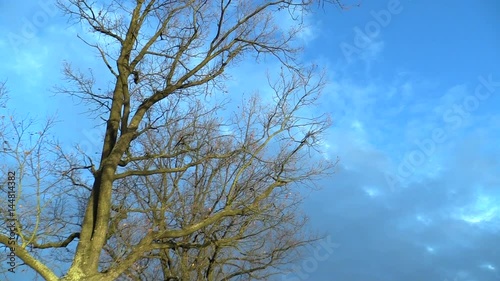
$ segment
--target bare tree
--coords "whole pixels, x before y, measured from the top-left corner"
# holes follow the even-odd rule
[[[280,266],[292,261],[297,249],[317,238],[300,232],[306,220],[294,211],[300,200],[296,188],[313,183],[316,178],[327,173],[333,164],[310,157],[319,143],[321,135],[329,125],[329,119],[322,115],[316,116],[306,109],[314,104],[324,85],[323,75],[314,67],[302,65],[297,61],[298,45],[294,40],[300,31],[300,16],[314,1],[229,1],[186,0],[182,1],[100,1],[71,0],[60,3],[61,8],[74,19],[88,27],[99,38],[96,42],[83,38],[84,42],[96,50],[110,74],[113,87],[108,91],[98,90],[92,73],[82,73],[66,64],[64,72],[71,86],[57,89],[62,93],[73,95],[88,103],[93,114],[105,120],[102,151],[97,159],[81,149],[69,154],[56,142],[45,137],[53,120],[43,127],[27,154],[19,145],[3,152],[19,165],[28,163],[31,173],[23,171],[17,180],[20,186],[26,182],[34,184],[36,192],[17,197],[30,207],[29,212],[16,208],[15,235],[20,238],[15,255],[46,280],[238,280],[264,280],[282,270]],[[220,97],[226,90],[227,68],[252,55],[257,59],[276,60],[282,64],[281,73],[269,74],[268,87],[272,94],[252,96],[233,111]],[[13,132],[4,139],[14,136],[17,145],[29,141],[25,133],[30,126],[11,122]],[[276,24],[276,13],[283,12],[298,24],[285,29]],[[51,258],[70,264],[69,269],[56,269]],[[9,235],[1,233],[0,243],[8,245]]]

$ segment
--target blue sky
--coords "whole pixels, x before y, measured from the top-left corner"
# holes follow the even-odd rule
[[[476,1],[436,1],[384,0],[362,1],[348,0],[345,5],[361,3],[344,12],[327,6],[323,10],[319,9],[305,18],[309,28],[300,37],[306,47],[302,59],[307,62],[314,62],[326,68],[330,82],[322,98],[320,111],[331,113],[334,122],[324,141],[325,157],[341,159],[333,176],[320,182],[321,190],[308,194],[303,208],[310,218],[311,228],[327,234],[329,242],[305,255],[303,260],[296,265],[297,273],[278,278],[284,280],[389,281],[393,280],[422,281],[479,281],[500,280],[500,253],[497,249],[500,233],[500,116],[499,112],[500,98],[500,2],[494,0]],[[27,115],[43,117],[57,113],[61,121],[56,128],[60,139],[69,145],[79,143],[90,150],[99,148],[94,142],[94,119],[81,120],[82,107],[73,103],[69,98],[55,96],[48,90],[61,82],[62,61],[66,60],[83,68],[103,69],[97,58],[75,37],[79,26],[68,26],[65,18],[51,6],[51,0],[26,3],[11,1],[1,3],[0,34],[0,51],[3,62],[0,66],[0,79],[7,79],[10,96],[7,114]],[[244,87],[247,70],[257,66],[245,61],[234,74],[234,85]],[[26,29],[26,22],[37,22],[33,30]],[[23,280],[20,272],[15,275]]]

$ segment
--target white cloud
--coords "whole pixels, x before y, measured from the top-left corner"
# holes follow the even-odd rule
[[[425,215],[421,214],[417,214],[416,216],[416,220],[426,226],[430,225],[432,223],[432,219]]]
[[[374,187],[364,187],[363,189],[367,195],[371,198],[379,197],[381,195],[381,191],[378,188]]]
[[[500,200],[494,197],[481,194],[476,196],[475,200],[471,203],[465,206],[458,209],[455,216],[459,219],[470,224],[476,225],[487,228],[498,227],[498,223],[500,219],[500,210],[499,206]]]
[[[496,267],[490,263],[485,263],[481,265],[480,268],[490,271],[496,271]]]
[[[431,254],[435,254],[436,253],[436,249],[434,247],[430,246],[426,246],[426,251]]]

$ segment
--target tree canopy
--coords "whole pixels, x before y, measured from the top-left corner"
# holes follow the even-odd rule
[[[330,124],[329,117],[311,110],[324,87],[325,79],[318,66],[303,64],[300,59],[301,47],[296,40],[301,31],[301,16],[315,5],[316,1],[268,1],[194,0],[172,1],[141,0],[133,1],[101,1],[71,0],[59,2],[60,7],[74,22],[88,28],[88,33],[78,37],[99,55],[109,75],[109,89],[100,90],[93,71],[84,72],[69,63],[63,65],[67,83],[56,88],[59,94],[71,95],[85,102],[93,117],[103,121],[102,148],[97,157],[81,149],[66,152],[57,140],[51,137],[52,118],[37,132],[32,134],[32,120],[4,120],[2,157],[16,163],[17,197],[13,214],[2,208],[2,220],[13,222],[12,232],[18,237],[15,252],[25,265],[47,280],[266,280],[296,258],[299,248],[319,238],[302,231],[306,221],[297,211],[301,198],[296,191],[330,172],[334,164],[317,156],[322,134]],[[269,72],[267,85],[255,85],[260,92],[242,100],[236,108],[230,98],[241,94],[230,91],[226,84],[237,64],[248,59],[264,62],[273,61],[282,65],[279,72]],[[9,246],[9,233],[1,232],[0,243]],[[68,270],[58,269],[57,263],[69,264]],[[261,63],[263,72],[267,63]]]

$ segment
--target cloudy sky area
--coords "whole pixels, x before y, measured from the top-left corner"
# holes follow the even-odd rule
[[[325,157],[340,159],[335,175],[321,182],[322,190],[309,194],[303,207],[310,218],[311,228],[326,233],[332,250],[324,249],[308,255],[295,267],[297,273],[281,277],[277,280],[358,281],[487,281],[500,280],[500,151],[499,147],[500,127],[500,31],[500,2],[495,0],[473,1],[393,1],[379,0],[367,1],[347,0],[346,5],[352,8],[344,11],[326,6],[307,17],[308,30],[301,35],[306,47],[303,60],[317,63],[327,69],[330,82],[321,101],[321,110],[330,113],[334,122],[324,141]],[[53,97],[48,89],[61,82],[61,63],[66,60],[84,68],[103,69],[95,55],[76,38],[78,26],[68,26],[64,17],[47,4],[46,10],[37,2],[3,1],[0,5],[0,52],[2,56],[0,79],[6,79],[10,94],[9,113],[42,117],[56,113],[63,120],[57,128],[61,140],[70,144],[79,143],[93,149],[93,119],[81,121],[81,107],[73,106],[69,98]],[[37,22],[36,16],[46,14],[47,19],[32,30],[25,29],[26,21]],[[236,71],[234,85],[245,85],[246,81]],[[243,64],[241,74],[252,68],[257,66]]]

